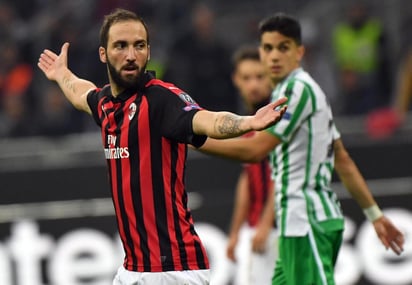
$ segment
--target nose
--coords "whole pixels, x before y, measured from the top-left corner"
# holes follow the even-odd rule
[[[271,52],[269,56],[272,61],[278,61],[280,53],[278,49],[274,48]]]
[[[127,51],[127,56],[126,60],[129,61],[135,61],[136,59],[136,52],[134,47],[132,46],[130,46]]]

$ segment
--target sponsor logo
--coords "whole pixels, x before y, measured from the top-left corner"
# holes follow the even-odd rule
[[[129,158],[130,154],[129,153],[128,147],[122,147],[116,146],[117,136],[113,135],[108,135],[107,138],[107,143],[108,147],[104,149],[105,158],[108,159],[125,159]]]

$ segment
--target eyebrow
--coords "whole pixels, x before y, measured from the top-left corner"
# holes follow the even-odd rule
[[[113,45],[121,43],[125,43],[129,42],[127,40],[119,39],[120,40],[113,41],[112,45],[113,43]],[[139,40],[134,41],[134,44],[146,43],[147,45],[147,40],[143,39],[139,39]]]

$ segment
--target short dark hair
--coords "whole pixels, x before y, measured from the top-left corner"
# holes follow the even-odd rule
[[[146,31],[147,37],[147,42],[149,45],[149,34],[147,26],[145,22],[142,17],[139,16],[135,13],[131,11],[119,8],[118,8],[111,13],[105,16],[104,19],[103,23],[100,30],[100,45],[105,48],[107,48],[108,40],[108,33],[111,26],[116,23],[121,22],[132,20],[140,22],[144,27]]]
[[[276,13],[262,20],[259,25],[259,32],[260,40],[264,32],[278,32],[283,35],[292,39],[297,43],[295,44],[301,45],[302,41],[301,37],[301,26],[298,20],[294,17],[290,15],[283,13]]]
[[[258,48],[253,46],[243,46],[241,47],[235,51],[232,57],[232,65],[234,69],[236,69],[239,63],[245,60],[249,60],[260,61],[260,58]]]

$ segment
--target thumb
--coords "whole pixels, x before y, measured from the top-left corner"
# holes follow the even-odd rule
[[[65,42],[62,46],[60,55],[61,55],[67,58],[68,50],[70,44],[67,42]]]

